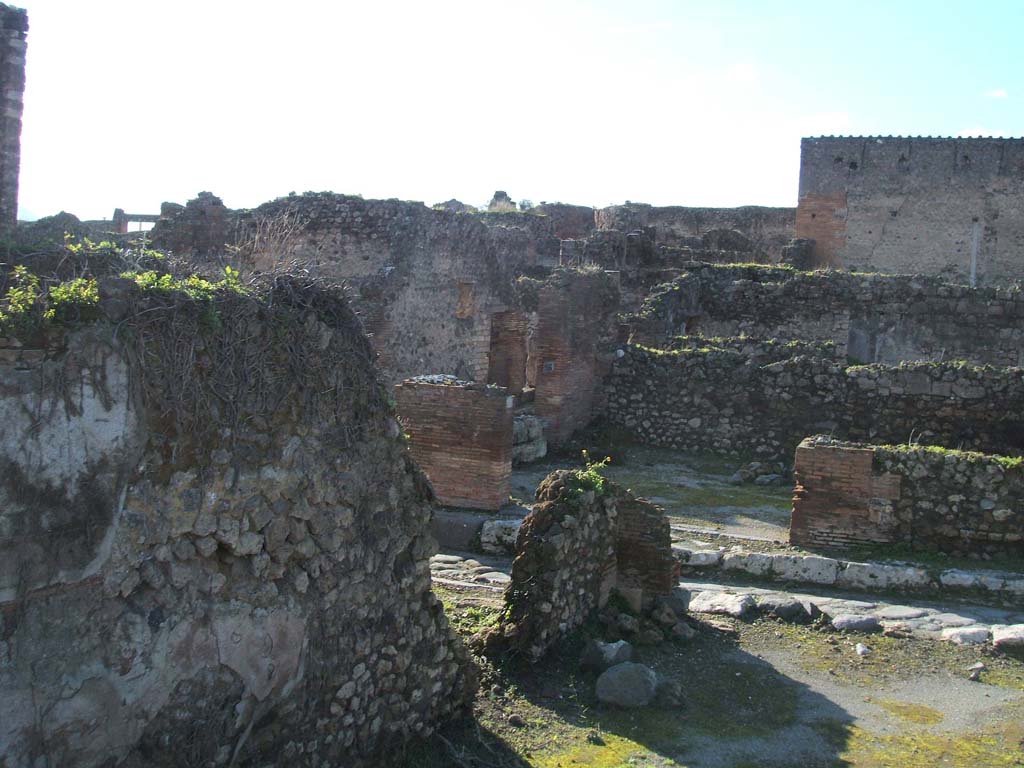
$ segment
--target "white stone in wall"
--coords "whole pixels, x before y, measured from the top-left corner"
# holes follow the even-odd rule
[[[884,589],[889,588],[920,588],[930,586],[932,582],[929,573],[924,569],[915,567],[874,563],[865,563],[847,562],[838,575],[836,584],[843,587]]]
[[[772,555],[772,570],[776,578],[825,585],[835,584],[839,571],[839,562],[834,559],[819,556],[779,555]]]
[[[480,539],[482,551],[494,554],[507,554],[514,553],[519,529],[522,523],[520,519],[486,520],[481,529]]]

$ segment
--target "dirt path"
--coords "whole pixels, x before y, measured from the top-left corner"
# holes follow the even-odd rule
[[[620,462],[614,456],[604,475],[664,508],[672,522],[735,535],[783,541],[788,538],[792,491],[788,486],[733,485],[728,480],[739,465],[739,461],[704,455],[693,455],[671,450],[646,447],[632,447]],[[524,502],[531,501],[537,485],[550,471],[568,466],[567,462],[549,461],[515,469],[512,478],[512,495]]]

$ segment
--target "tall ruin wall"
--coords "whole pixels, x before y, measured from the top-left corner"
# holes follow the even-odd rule
[[[799,197],[795,226],[796,237],[814,239],[813,264],[857,270],[937,275],[961,282],[983,285],[1019,281],[1024,273],[1024,139],[900,137],[819,137],[802,139]]]
[[[28,28],[28,18],[25,10],[0,3],[0,233],[11,233],[17,224],[20,159],[20,142],[25,84],[26,40]]]
[[[391,384],[423,373],[444,372],[462,379],[486,382],[489,370],[494,318],[515,309],[510,299],[513,278],[521,274],[540,276],[559,264],[591,263],[624,272],[623,286],[639,296],[660,279],[647,274],[699,256],[726,261],[749,261],[762,257],[752,249],[789,240],[792,210],[751,208],[729,209],[657,208],[633,205],[598,210],[558,204],[542,205],[528,212],[471,212],[452,206],[429,208],[420,203],[362,198],[328,193],[309,193],[281,198],[249,211],[230,211],[215,197],[205,192],[185,206],[166,205],[152,235],[154,245],[201,260],[223,253],[229,243],[232,247],[230,258],[262,271],[295,261],[315,274],[346,282],[348,295],[380,356],[380,365]],[[565,237],[580,237],[579,259],[563,253]]]
[[[932,278],[891,275],[854,275],[842,272],[803,272],[781,267],[684,264],[682,276],[652,291],[638,312],[629,319],[634,342],[664,348],[676,336],[687,334],[795,341],[825,341],[833,343],[838,358],[890,364],[916,360],[963,359],[974,364],[1024,365],[1024,292],[1007,288],[972,288]]]
[[[347,295],[379,355],[379,364],[390,384],[424,373],[440,372],[483,383],[488,373],[492,315],[509,310],[513,277],[540,264],[557,265],[559,244],[544,216],[527,213],[470,213],[425,207],[422,203],[393,200],[365,200],[361,197],[327,193],[308,193],[280,198],[252,210],[222,212],[206,198],[199,198],[183,208],[165,206],[167,215],[154,228],[154,244],[175,251],[203,257],[217,250],[211,243],[220,238],[220,253],[231,243],[233,261],[264,272],[294,263],[326,279],[344,282]],[[218,237],[208,237],[212,221],[221,222]]]
[[[97,321],[4,340],[0,368],[0,462],[0,762],[5,765],[162,766],[250,764],[383,765],[403,740],[429,730],[471,699],[474,670],[429,588],[431,494],[409,457],[358,322],[338,293],[292,278],[275,278],[252,293],[223,289],[207,301],[119,280],[101,282]]]
[[[745,354],[725,348],[667,352],[629,345],[615,362],[606,383],[607,417],[647,443],[684,450],[790,457],[797,444],[807,435],[830,434],[844,439],[895,444],[910,442],[1017,456],[1024,452],[1024,368],[973,367],[959,363],[910,363],[897,366],[847,366],[834,359],[799,355],[760,366]]]

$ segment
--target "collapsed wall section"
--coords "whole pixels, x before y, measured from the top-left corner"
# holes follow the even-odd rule
[[[534,508],[519,528],[510,582],[505,593],[506,609],[501,622],[481,639],[483,646],[491,652],[514,651],[536,661],[605,605],[613,590],[620,593],[639,609],[651,607],[656,598],[669,595],[676,582],[676,567],[672,555],[669,525],[663,511],[590,471],[557,470],[539,485]]]
[[[819,436],[805,439],[797,448],[795,463],[796,486],[789,541],[803,546],[832,547],[877,544],[906,544],[917,550],[938,551],[959,555],[1024,555],[1024,463],[1020,459],[916,446],[889,446],[846,443]]]
[[[972,367],[961,363],[910,363],[893,367],[880,365],[847,367],[833,358],[798,356],[761,366],[739,351],[712,348],[669,352],[628,345],[614,364],[606,383],[608,420],[629,430],[646,443],[685,450],[773,456],[789,455],[806,435],[825,434],[870,442],[903,443],[907,441],[1013,455],[1024,452],[1024,368]]]
[[[445,505],[483,509],[496,511],[508,503],[510,493],[513,440],[513,399],[505,388],[460,381],[451,376],[436,375],[410,378],[395,387],[397,407],[402,424],[408,436],[410,453],[426,474],[439,501]]]
[[[131,280],[100,283],[100,321],[61,333],[59,344],[41,346],[42,356],[0,363],[0,411],[6,420],[0,451],[6,469],[0,487],[0,548],[3,552],[0,594],[0,761],[6,765],[153,766],[307,763],[381,765],[408,736],[425,733],[471,699],[474,671],[430,589],[429,490],[407,454],[357,320],[339,295],[308,281],[279,277],[248,294],[224,288],[207,300],[172,291],[141,291]]]

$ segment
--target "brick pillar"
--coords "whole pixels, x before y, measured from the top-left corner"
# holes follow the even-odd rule
[[[521,313],[510,311],[492,314],[487,382],[506,388],[513,393],[521,393],[526,384],[528,317]]]
[[[888,474],[876,474],[873,469],[875,448],[852,445],[819,443],[815,438],[807,438],[797,447],[794,468],[796,484],[790,530],[790,542],[798,545],[839,548],[855,545],[893,542],[898,534],[891,510],[891,502],[900,496],[900,477]]]
[[[496,511],[508,502],[511,487],[512,433],[512,398],[506,389],[464,382],[441,376],[425,376],[406,380],[395,387],[398,414],[407,434],[412,455],[428,477],[440,502],[447,505]]]

